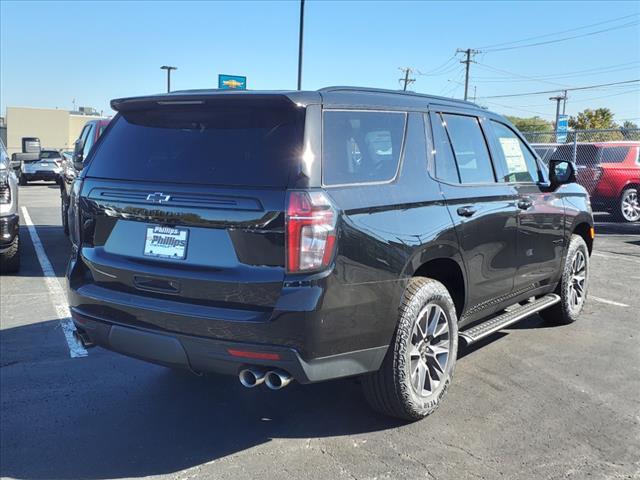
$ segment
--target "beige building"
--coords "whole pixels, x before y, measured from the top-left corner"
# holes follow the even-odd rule
[[[6,112],[7,138],[7,149],[10,154],[22,151],[22,137],[39,137],[42,148],[48,148],[64,150],[71,150],[85,123],[91,120],[103,118],[98,116],[73,113],[67,110],[24,107],[7,107]]]

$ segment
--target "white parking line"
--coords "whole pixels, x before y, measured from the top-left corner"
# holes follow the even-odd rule
[[[622,303],[610,300],[605,299],[591,295],[590,294],[588,298],[592,299],[598,302],[607,304],[627,308],[625,307],[629,307],[629,305]]]
[[[66,300],[66,295],[61,286],[55,274],[55,272],[47,256],[35,227],[33,223],[26,207],[22,206],[22,215],[33,244],[42,270],[44,275],[45,284],[47,288],[61,326],[69,349],[69,353],[72,358],[88,356],[88,352],[73,335],[75,327],[70,317],[69,309]]]
[[[611,254],[593,251],[592,255],[605,258],[623,260],[621,261],[636,263],[640,264],[640,260],[636,258],[629,255],[619,254]]]

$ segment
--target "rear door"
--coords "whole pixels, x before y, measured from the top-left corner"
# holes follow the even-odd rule
[[[226,102],[166,105],[143,105],[121,112],[89,157],[82,193],[82,256],[97,287],[134,294],[138,299],[148,296],[200,307],[220,307],[253,313],[257,317],[273,308],[280,294],[284,277],[284,214],[287,186],[295,174],[302,148],[305,110],[278,96],[274,101],[234,104]]]
[[[518,227],[517,250],[517,271],[514,287],[517,290],[543,285],[556,281],[561,270],[561,264],[564,245],[564,210],[563,200],[554,192],[544,192],[540,189],[541,171],[535,156],[526,143],[514,129],[497,119],[493,119],[487,122],[495,158],[500,172],[499,181],[513,187],[517,193]]]
[[[512,291],[516,266],[516,246],[517,224],[516,191],[512,186],[497,182],[496,172],[482,127],[485,120],[481,115],[450,109],[434,110],[430,115],[435,147],[435,175],[439,182],[458,235],[467,271],[467,318],[483,316],[496,299],[508,297]]]

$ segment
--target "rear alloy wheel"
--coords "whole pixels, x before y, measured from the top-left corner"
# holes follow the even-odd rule
[[[566,324],[575,322],[583,308],[587,295],[589,268],[589,254],[587,246],[583,238],[574,234],[571,238],[566,257],[560,282],[555,292],[562,298],[560,302],[540,312],[542,317],[554,323],[561,324]]]
[[[374,409],[384,414],[407,420],[417,420],[425,417],[435,410],[444,396],[452,378],[457,355],[458,336],[457,329],[457,319],[454,304],[448,291],[441,283],[428,278],[414,277],[409,281],[400,309],[400,316],[396,332],[379,371],[362,377],[362,381],[365,397]]]
[[[624,190],[620,198],[619,213],[619,218],[626,222],[636,222],[640,220],[640,203],[638,195],[638,189],[634,187]]]

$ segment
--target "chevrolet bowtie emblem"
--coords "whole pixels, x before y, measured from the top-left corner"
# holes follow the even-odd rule
[[[223,84],[224,85],[228,87],[234,89],[242,86],[245,84],[242,82],[240,82],[234,79],[230,79],[222,82]]]
[[[156,193],[149,194],[146,198],[146,200],[155,203],[161,203],[169,201],[172,197],[169,195],[164,194],[160,192],[154,192]]]

